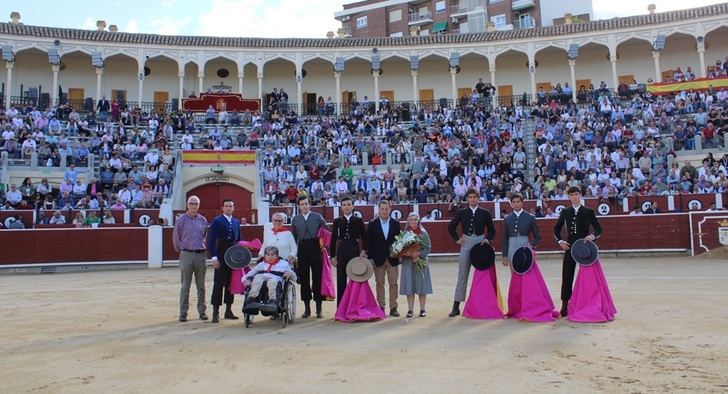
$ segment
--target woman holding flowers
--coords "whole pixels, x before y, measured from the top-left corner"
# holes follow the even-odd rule
[[[426,296],[433,293],[430,273],[427,258],[431,250],[431,241],[429,236],[425,229],[421,226],[418,214],[413,212],[408,215],[406,228],[401,237],[411,238],[414,234],[417,240],[417,247],[410,246],[404,247],[400,254],[401,270],[400,294],[407,296],[408,307],[407,318],[412,318],[413,312],[415,293],[419,298],[420,310],[419,317],[426,317]]]

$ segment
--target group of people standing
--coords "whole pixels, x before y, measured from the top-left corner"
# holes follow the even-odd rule
[[[290,228],[284,226],[285,218],[280,212],[273,215],[272,226],[265,228],[260,254],[274,246],[279,258],[291,265],[300,281],[300,296],[305,308],[300,318],[311,318],[313,299],[316,318],[323,318],[322,305],[329,297],[322,295],[322,281],[327,281],[325,264],[336,267],[336,300],[339,308],[348,285],[354,281],[347,274],[347,264],[359,258],[366,258],[373,266],[376,288],[377,315],[383,317],[388,308],[389,317],[400,317],[398,295],[407,296],[407,319],[414,316],[415,295],[419,297],[419,317],[425,317],[427,295],[434,293],[428,265],[415,264],[416,260],[427,259],[431,249],[431,240],[417,213],[410,213],[403,230],[398,221],[390,216],[391,208],[387,200],[378,203],[378,217],[365,225],[364,220],[353,214],[354,205],[351,196],[341,198],[341,215],[332,222],[330,243],[325,244],[320,235],[322,230],[328,230],[325,219],[312,210],[307,196],[297,198],[298,214],[291,219]],[[602,231],[593,210],[582,205],[579,189],[573,188],[568,191],[572,205],[562,211],[554,229],[554,236],[564,253],[560,312],[555,310],[546,286],[534,259],[529,274],[513,273],[508,298],[508,313],[504,312],[493,262],[478,268],[483,260],[494,260],[494,252],[490,244],[497,234],[491,214],[478,206],[479,194],[474,188],[466,193],[467,206],[459,210],[448,226],[449,235],[460,247],[458,275],[450,317],[461,315],[460,304],[466,301],[467,285],[472,265],[476,271],[463,315],[472,318],[490,318],[485,309],[500,311],[500,318],[506,316],[535,321],[520,313],[523,306],[542,308],[537,313],[549,320],[568,315],[576,263],[570,252],[571,245],[578,240],[594,241]],[[206,254],[210,254],[215,272],[212,296],[213,323],[219,322],[219,309],[224,301],[226,307],[224,319],[237,319],[231,309],[234,297],[231,287],[231,269],[220,261],[226,250],[242,240],[239,221],[232,217],[234,203],[228,199],[223,202],[223,214],[215,218],[208,230],[206,220],[197,213],[199,199],[193,196],[188,199],[187,212],[177,220],[173,234],[174,247],[180,254],[181,285],[179,321],[186,321],[191,280],[195,274],[198,296],[199,318],[206,321],[204,285]],[[503,221],[502,266],[509,266],[516,254],[526,250],[535,257],[534,249],[542,239],[535,218],[523,209],[523,197],[516,193],[510,198],[513,211]],[[391,247],[402,232],[413,232],[420,241],[417,253],[393,257]],[[565,225],[569,236],[564,238],[561,233]],[[528,291],[538,287],[538,292]]]

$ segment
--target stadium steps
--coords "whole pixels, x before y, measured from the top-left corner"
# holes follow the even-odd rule
[[[532,183],[534,174],[534,170],[537,160],[538,153],[535,136],[535,128],[533,119],[529,118],[524,120],[522,124],[524,139],[524,143],[526,154],[526,169],[525,174],[527,178],[525,183]]]

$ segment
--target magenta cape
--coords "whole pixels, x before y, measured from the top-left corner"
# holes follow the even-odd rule
[[[522,275],[512,272],[508,295],[508,317],[523,320],[534,322],[552,322],[559,316],[559,312],[555,308],[551,297],[542,275],[534,258],[532,267],[527,273]]]
[[[228,285],[228,290],[230,294],[242,294],[244,291],[244,287],[242,283],[242,279],[251,269],[247,266],[242,269],[233,269],[231,273],[230,282],[229,287]]]
[[[502,319],[504,316],[501,295],[497,280],[495,264],[488,269],[482,271],[475,270],[471,285],[471,289],[463,310],[463,316],[472,319]]]
[[[612,321],[617,311],[612,299],[608,284],[598,259],[595,263],[590,266],[580,266],[570,301],[568,305],[568,320],[575,322],[594,323]]]
[[[337,295],[333,281],[333,275],[330,264],[330,258],[327,250],[329,245],[330,245],[332,233],[322,226],[318,233],[318,237],[322,245],[321,251],[322,255],[322,263],[321,286],[320,293],[324,301],[333,301]]]
[[[385,315],[379,306],[371,289],[368,282],[356,282],[349,280],[343,296],[335,314],[335,320],[344,322],[365,321],[372,321],[385,319]]]

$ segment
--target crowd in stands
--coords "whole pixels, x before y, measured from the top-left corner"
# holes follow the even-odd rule
[[[728,157],[707,156],[700,165],[677,161],[675,151],[695,149],[697,135],[704,147],[724,148],[728,118],[726,90],[686,91],[670,96],[654,96],[644,90],[630,90],[630,96],[617,95],[602,81],[598,87],[579,86],[577,103],[572,101],[572,86],[556,84],[550,92],[541,91],[532,101],[527,95],[498,107],[490,107],[495,88],[479,79],[470,95],[453,106],[395,104],[381,97],[379,112],[366,96],[338,118],[333,117],[326,100],[317,116],[301,118],[287,107],[288,93],[276,89],[268,96],[266,113],[230,114],[210,108],[200,123],[193,114],[174,111],[166,115],[113,105],[82,115],[70,107],[44,112],[31,105],[24,108],[11,107],[0,114],[3,148],[13,160],[28,160],[36,156],[40,166],[57,167],[65,156],[69,166],[59,187],[27,179],[20,185],[11,185],[0,201],[4,209],[41,209],[49,223],[58,211],[77,209],[156,207],[169,195],[175,161],[173,141],[179,135],[181,149],[260,149],[263,198],[274,204],[293,203],[298,195],[309,195],[314,204],[336,205],[343,194],[353,195],[357,206],[388,198],[399,203],[439,202],[457,204],[471,186],[480,191],[482,200],[503,200],[516,191],[531,199],[566,199],[566,188],[580,186],[587,197],[615,198],[634,195],[726,192]],[[534,131],[538,158],[530,177],[524,139],[524,124]],[[80,176],[77,168],[86,167],[92,154],[98,169]],[[724,74],[728,61],[718,65]]]

